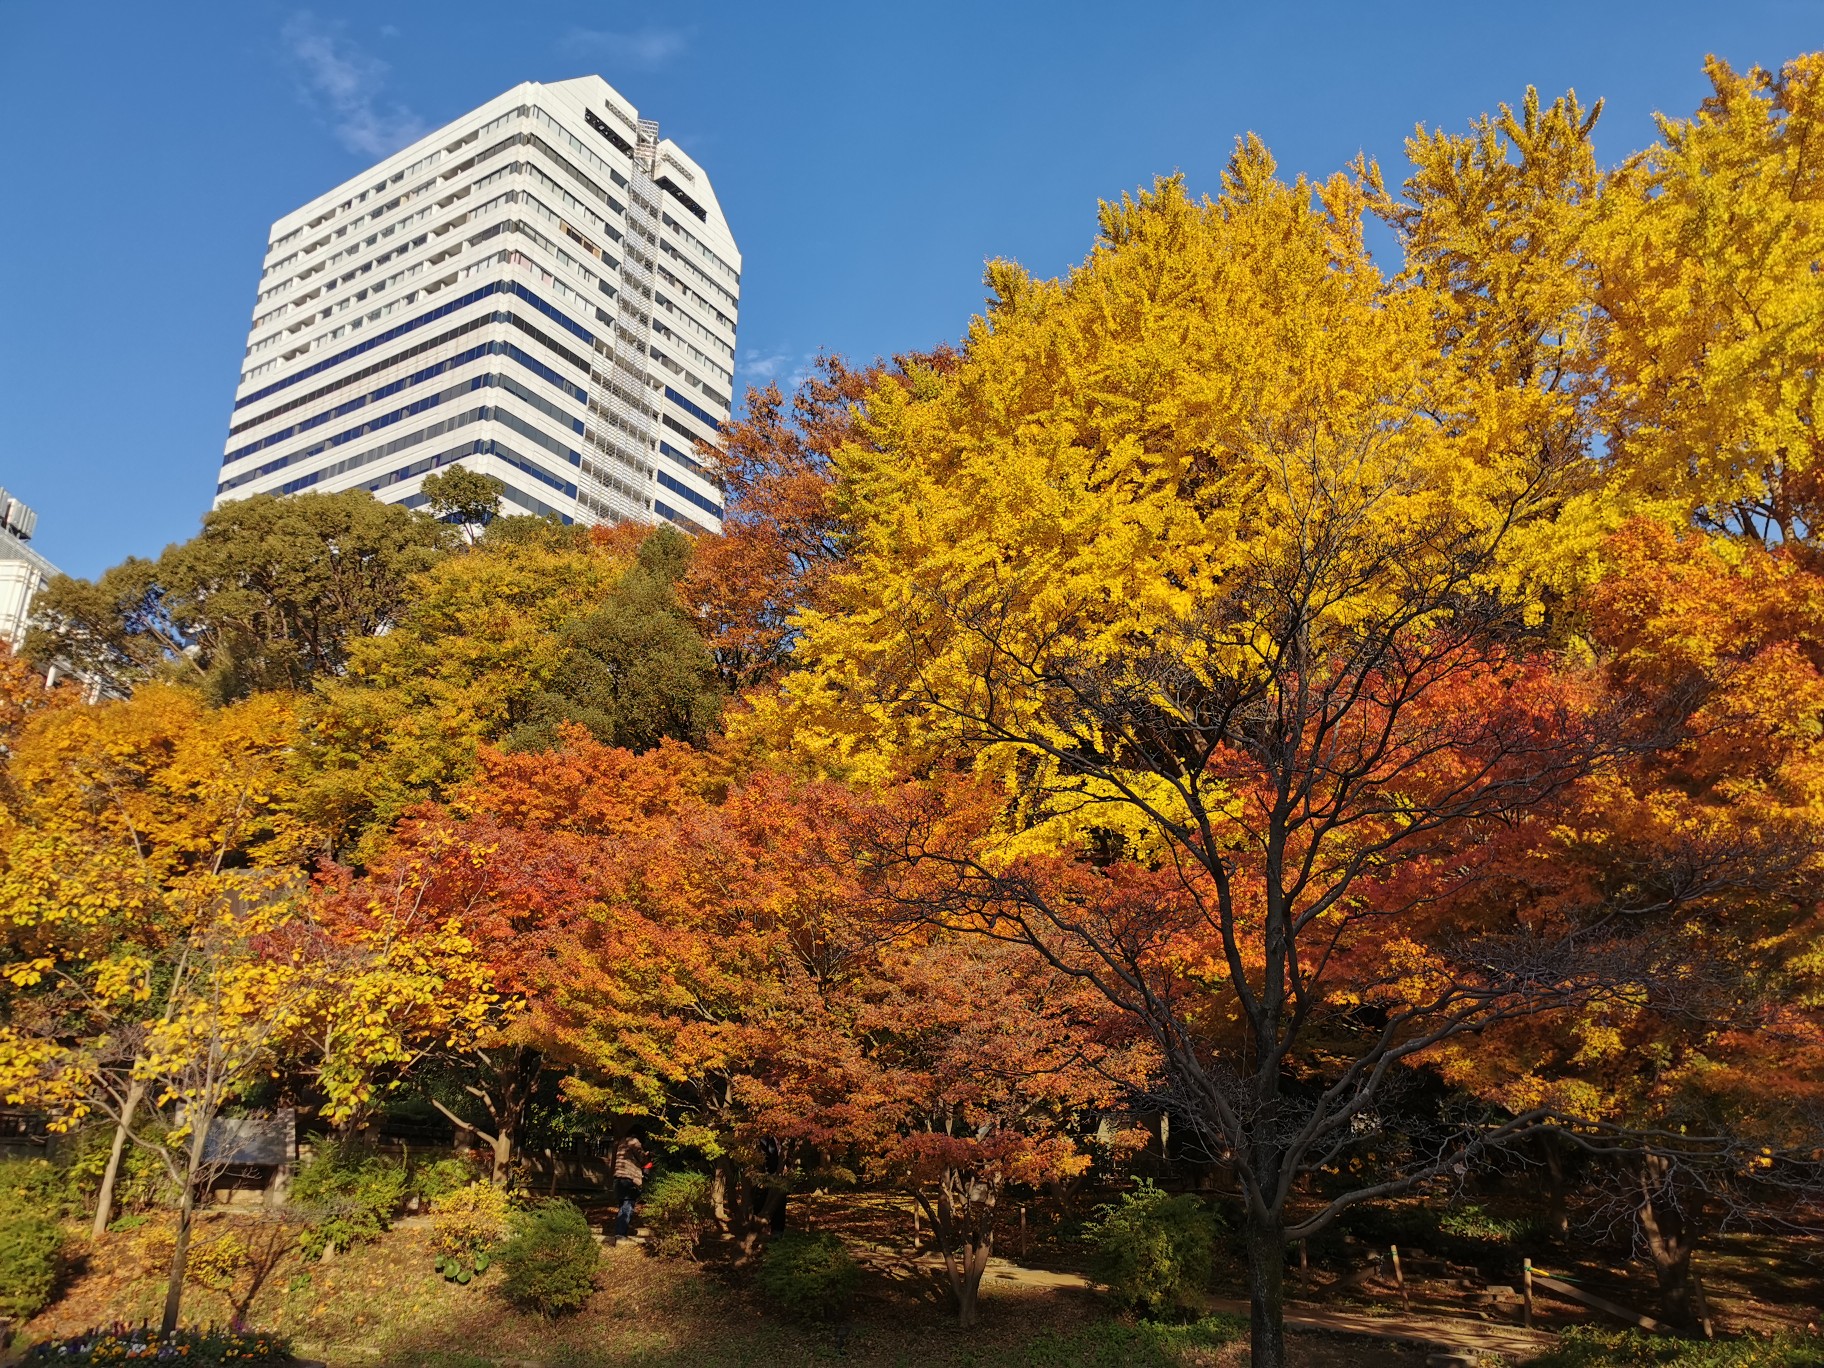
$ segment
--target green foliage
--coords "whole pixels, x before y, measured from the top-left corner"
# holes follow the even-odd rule
[[[505,1190],[487,1182],[475,1182],[439,1197],[432,1219],[432,1240],[437,1270],[450,1280],[466,1285],[474,1275],[488,1270],[495,1247],[508,1232],[510,1201]]]
[[[440,520],[453,522],[465,528],[483,526],[492,522],[498,512],[503,485],[498,479],[468,470],[459,463],[444,471],[427,475],[420,484],[426,499],[426,506],[431,515]]]
[[[125,689],[148,678],[168,677],[199,685],[213,702],[226,702],[259,690],[304,690],[314,678],[342,673],[353,641],[386,631],[400,609],[409,577],[430,564],[449,534],[435,519],[358,491],[283,497],[261,494],[206,513],[198,536],[167,548],[155,562],[132,557],[92,582],[59,576],[39,596],[26,653],[39,664],[58,659]]]
[[[660,1173],[646,1184],[643,1196],[643,1217],[651,1232],[647,1248],[662,1257],[687,1258],[692,1256],[705,1227],[713,1219],[710,1178],[696,1170]]]
[[[467,1188],[480,1177],[474,1165],[468,1159],[452,1156],[446,1156],[433,1161],[416,1163],[410,1167],[409,1191],[426,1203],[434,1206],[447,1196]]]
[[[27,1319],[47,1303],[57,1278],[63,1239],[58,1223],[47,1216],[21,1208],[9,1210],[0,1207],[0,1315]]]
[[[26,1362],[53,1361],[59,1364],[110,1364],[143,1359],[207,1365],[228,1364],[277,1367],[294,1363],[289,1340],[280,1334],[230,1329],[179,1329],[164,1341],[147,1329],[117,1325],[68,1338],[39,1343],[31,1349]]]
[[[69,1200],[69,1186],[66,1172],[45,1160],[36,1158],[0,1160],[0,1211],[29,1213],[56,1219],[66,1214]]]
[[[124,1149],[114,1191],[114,1209],[121,1217],[165,1208],[173,1204],[177,1194],[162,1160],[147,1146],[129,1142]],[[113,1140],[113,1128],[110,1124],[84,1127],[79,1133],[65,1174],[73,1208],[92,1210],[99,1191]],[[155,1142],[163,1140],[164,1130],[150,1117],[141,1123],[141,1138]]]
[[[1182,1365],[1215,1360],[1210,1352],[1246,1338],[1247,1323],[1234,1317],[1212,1316],[1187,1323],[1166,1323],[1153,1321],[1099,1320],[1070,1331],[1041,1333],[1026,1344],[1018,1361],[1027,1368],[1178,1368]]]
[[[1092,1247],[1091,1273],[1121,1305],[1154,1314],[1182,1308],[1186,1292],[1206,1286],[1211,1273],[1213,1250],[1220,1223],[1216,1214],[1201,1200],[1189,1194],[1171,1195],[1144,1181],[1117,1202],[1098,1207],[1098,1218],[1085,1225],[1085,1234]]]
[[[0,1316],[30,1317],[46,1303],[57,1280],[63,1237],[58,1221],[67,1200],[64,1173],[41,1159],[0,1162]]]
[[[1535,1217],[1497,1216],[1476,1203],[1449,1208],[1437,1216],[1436,1228],[1441,1234],[1458,1239],[1505,1244],[1512,1244],[1536,1233],[1540,1225]]]
[[[1769,1339],[1749,1338],[1711,1342],[1687,1341],[1626,1330],[1582,1326],[1566,1330],[1553,1352],[1533,1361],[1534,1368],[1819,1368],[1824,1365],[1824,1337],[1786,1334]]]
[[[569,1201],[550,1201],[517,1216],[511,1237],[499,1250],[496,1258],[503,1270],[502,1293],[512,1304],[547,1317],[581,1309],[592,1294],[600,1251],[584,1213]]]
[[[563,723],[580,725],[605,744],[644,751],[666,738],[700,744],[716,726],[723,705],[714,661],[697,628],[677,598],[677,585],[688,566],[689,542],[675,529],[659,527],[641,542],[635,560],[600,607],[564,625],[560,634],[565,648],[552,679],[531,701],[531,719],[507,738],[511,749],[532,750],[553,748]]]
[[[328,1142],[297,1175],[291,1190],[291,1202],[309,1216],[309,1224],[299,1239],[306,1257],[320,1257],[326,1249],[344,1250],[356,1243],[374,1240],[384,1233],[405,1198],[409,1178],[403,1162],[352,1146]]]
[[[860,1269],[840,1239],[832,1234],[787,1232],[776,1239],[766,1248],[757,1277],[757,1286],[763,1298],[778,1312],[796,1319],[835,1321],[848,1307],[860,1280]]]

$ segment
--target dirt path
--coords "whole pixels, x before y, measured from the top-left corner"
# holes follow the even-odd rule
[[[1288,1301],[1285,1318],[1288,1329],[1360,1336],[1470,1354],[1495,1354],[1522,1363],[1551,1349],[1556,1339],[1549,1332],[1462,1318],[1406,1314],[1375,1314]],[[1029,1268],[992,1258],[984,1282],[1028,1288],[1092,1290],[1097,1286],[1080,1274]],[[1218,1298],[1211,1301],[1210,1310],[1246,1319],[1249,1309],[1246,1301]],[[931,1257],[920,1259],[918,1266],[941,1272],[941,1260]]]

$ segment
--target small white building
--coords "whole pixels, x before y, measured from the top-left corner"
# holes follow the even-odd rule
[[[36,527],[36,512],[0,488],[0,635],[16,652],[22,644],[30,618],[31,603],[38,592],[59,571],[28,545]]]
[[[565,522],[670,521],[688,530],[720,531],[723,492],[698,459],[697,441],[714,438],[732,403],[741,259],[706,172],[598,75],[519,85],[279,219],[271,229],[214,503],[260,494],[367,489],[380,499],[419,506],[423,476],[457,462],[503,483],[503,512],[560,516]]]

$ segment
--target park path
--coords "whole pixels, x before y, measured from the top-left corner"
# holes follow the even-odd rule
[[[1521,1364],[1549,1351],[1557,1342],[1550,1332],[1466,1318],[1404,1313],[1371,1313],[1287,1301],[1285,1318],[1288,1329],[1360,1336],[1466,1354],[1495,1354]],[[984,1283],[1030,1288],[1095,1290],[1096,1285],[1083,1275],[1024,1267],[998,1258],[991,1259]],[[1211,1310],[1246,1319],[1250,1311],[1246,1301],[1220,1298],[1211,1300]],[[919,1260],[919,1265],[941,1273],[941,1260],[929,1255]]]

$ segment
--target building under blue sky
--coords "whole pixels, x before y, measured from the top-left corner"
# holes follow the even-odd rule
[[[1768,66],[1824,44],[1824,0],[1537,3],[1526,7],[1437,3],[1136,4],[1040,3],[611,3],[556,0],[331,3],[37,4],[0,4],[0,106],[13,133],[0,153],[10,212],[0,216],[0,482],[41,512],[37,548],[65,570],[86,575],[193,533],[214,492],[269,227],[276,218],[513,85],[599,73],[637,105],[663,111],[666,134],[709,172],[743,256],[737,388],[799,374],[820,348],[863,357],[958,339],[981,300],[983,260],[1004,255],[1049,275],[1083,257],[1094,239],[1096,202],[1180,169],[1195,192],[1213,190],[1237,133],[1261,133],[1288,173],[1328,174],[1365,149],[1398,177],[1401,141],[1417,122],[1454,127],[1535,85],[1607,101],[1597,140],[1612,161],[1653,140],[1652,112],[1688,113],[1704,95],[1703,55]]]

